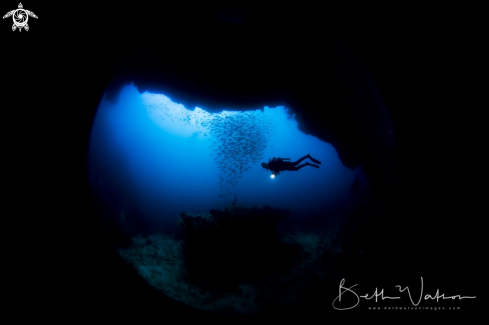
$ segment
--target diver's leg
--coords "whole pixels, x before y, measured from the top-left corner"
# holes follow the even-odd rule
[[[297,166],[290,166],[285,169],[285,170],[290,171],[296,171],[308,165],[311,166],[318,168],[319,168],[319,166],[305,162],[307,163]]]
[[[309,157],[307,156],[305,156],[303,157],[298,160],[294,162],[291,162],[292,165],[295,166],[297,165],[305,159]]]
[[[287,167],[288,168],[284,170],[291,171],[296,171],[304,167],[305,166],[307,165],[305,164],[304,164],[297,166],[293,166]]]
[[[319,166],[312,164],[311,164],[307,162],[303,165],[307,165],[312,166],[318,168],[319,168]]]
[[[315,159],[310,156],[310,154],[308,154],[307,157],[313,161],[313,162],[317,164],[321,164],[321,162],[320,161]]]

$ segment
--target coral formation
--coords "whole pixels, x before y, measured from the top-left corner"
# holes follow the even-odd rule
[[[276,224],[288,216],[289,210],[268,208],[249,208],[233,206],[224,210],[210,210],[210,214],[199,214],[181,213],[179,217],[186,239],[184,249],[187,269],[191,280],[199,282],[203,281],[217,285],[232,286],[242,281],[259,280],[271,274],[277,274],[287,269],[300,255],[300,249],[293,245],[280,241],[276,231]]]
[[[148,236],[143,232],[131,238],[131,245],[117,249],[125,261],[149,284],[172,299],[203,310],[227,314],[252,314],[290,310],[304,306],[321,306],[331,303],[337,296],[338,284],[342,278],[350,278],[355,269],[365,255],[366,245],[365,233],[353,231],[359,227],[366,227],[367,233],[373,230],[360,218],[350,218],[349,222],[324,228],[319,227],[304,229],[293,227],[288,228],[283,225],[292,220],[287,210],[264,208],[247,208],[232,204],[223,210],[211,210],[207,213],[182,213],[177,217],[178,235],[167,233],[154,233]],[[356,222],[353,226],[352,219]]]

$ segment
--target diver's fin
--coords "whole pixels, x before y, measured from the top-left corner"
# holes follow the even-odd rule
[[[321,162],[320,161],[315,159],[310,156],[310,154],[308,154],[308,158],[312,160],[313,162],[317,164],[321,164]]]

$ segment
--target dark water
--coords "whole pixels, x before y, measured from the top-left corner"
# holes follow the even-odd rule
[[[163,94],[139,93],[132,85],[122,88],[117,104],[113,105],[102,99],[93,125],[89,156],[90,180],[94,195],[102,205],[105,213],[119,216],[123,220],[127,214],[136,214],[149,228],[160,229],[173,224],[179,212],[207,212],[211,209],[224,208],[234,203],[243,207],[266,206],[289,209],[293,219],[300,223],[307,218],[337,219],[342,217],[366,195],[368,184],[360,167],[354,170],[348,169],[342,165],[335,150],[331,145],[299,131],[293,115],[284,107],[259,107],[243,112],[229,110],[216,114],[210,114],[202,108],[184,107]],[[308,166],[296,171],[283,171],[276,178],[271,178],[271,172],[262,168],[260,164],[274,157],[290,158],[292,162],[308,154],[321,162],[320,169]],[[302,163],[313,162],[306,158]]]

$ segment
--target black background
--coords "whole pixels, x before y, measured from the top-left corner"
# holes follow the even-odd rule
[[[183,33],[210,23],[220,6],[186,4],[179,7],[163,3],[157,4],[145,3],[106,6],[83,4],[52,7],[38,3],[23,3],[25,9],[32,10],[40,19],[29,18],[30,31],[11,32],[11,18],[3,20],[1,25],[3,167],[6,204],[2,219],[4,257],[9,300],[20,318],[34,313],[39,317],[93,318],[124,319],[129,316],[150,317],[165,323],[171,315],[183,320],[197,316],[212,317],[180,306],[161,297],[125,268],[97,228],[87,195],[86,160],[91,123],[101,97],[110,79],[120,66],[142,42],[149,39],[164,41],[166,33]],[[369,70],[384,98],[392,117],[398,146],[398,180],[391,218],[383,220],[381,233],[360,266],[357,279],[346,279],[350,285],[357,283],[359,293],[373,293],[376,288],[385,288],[386,295],[397,296],[395,285],[410,286],[414,296],[420,292],[420,277],[424,278],[424,294],[436,294],[478,296],[458,302],[440,301],[436,306],[460,306],[470,317],[481,311],[482,255],[480,229],[486,214],[477,208],[482,202],[484,166],[477,157],[484,147],[478,143],[483,107],[476,99],[480,83],[477,49],[481,40],[474,36],[479,20],[470,18],[474,11],[452,8],[415,8],[345,4],[310,8],[293,5],[277,7],[246,7],[259,22],[267,21],[274,28],[280,24],[295,24],[311,42],[320,42],[323,31],[334,37]],[[319,313],[325,317],[353,315],[366,311],[366,302],[352,310],[340,312],[325,304]],[[405,311],[414,317],[422,317],[435,312]],[[2,4],[2,11],[14,10],[18,4],[12,2],[9,8]],[[451,316],[453,312],[441,311],[435,317]],[[402,306],[412,306],[404,297]],[[401,318],[400,311],[388,314]]]

